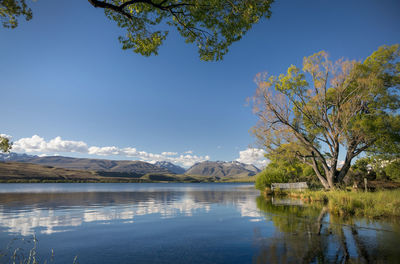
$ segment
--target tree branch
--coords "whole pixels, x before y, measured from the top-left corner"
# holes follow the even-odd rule
[[[144,3],[152,6],[163,11],[169,12],[177,21],[178,23],[190,32],[193,36],[197,37],[199,35],[194,31],[197,31],[204,35],[205,39],[207,37],[206,35],[212,36],[212,34],[206,31],[199,28],[189,26],[185,23],[179,18],[178,13],[184,16],[188,16],[182,11],[175,11],[175,9],[186,6],[194,6],[194,4],[188,3],[180,3],[167,5],[163,5],[167,2],[165,0],[159,3],[156,3],[150,0],[133,0],[125,2],[119,6],[111,4],[107,2],[96,0],[88,0],[94,7],[98,7],[111,10],[116,12],[124,16],[130,20],[134,17],[124,9],[130,5],[140,3]]]
[[[131,20],[133,18],[132,15],[126,12],[123,7],[121,9],[121,6],[117,6],[106,2],[95,0],[88,0],[90,4],[97,8],[97,7],[107,9],[109,9],[121,14]],[[138,2],[136,1],[128,1],[131,2]],[[125,4],[121,5],[123,6]]]

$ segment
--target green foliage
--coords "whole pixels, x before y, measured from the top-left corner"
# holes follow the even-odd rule
[[[273,183],[284,183],[289,181],[289,177],[286,170],[282,168],[278,168],[274,166],[275,164],[272,166],[268,166],[261,172],[256,176],[256,180],[255,187],[260,190],[264,190],[266,187],[270,187],[272,182]]]
[[[362,182],[365,177],[369,180],[382,179],[384,178],[384,174],[382,174],[383,168],[382,170],[382,165],[381,160],[378,159],[371,156],[366,156],[368,157],[359,158],[352,166],[350,175],[352,179],[346,179],[346,184],[349,185],[353,184],[355,182]]]
[[[124,49],[130,49],[145,56],[157,55],[159,49],[169,32],[168,26],[175,28],[187,43],[195,43],[198,48],[200,58],[206,61],[221,60],[228,51],[228,47],[234,42],[240,40],[249,29],[262,18],[269,18],[271,14],[270,7],[273,0],[176,0],[154,1],[128,1],[112,0],[101,2],[103,1],[90,1],[95,6],[102,7],[106,3],[113,8],[105,8],[106,16],[116,22],[118,26],[126,30],[125,36],[118,37]]]
[[[400,160],[395,160],[393,161],[388,163],[384,169],[384,171],[387,177],[392,180],[396,181],[400,181]]]
[[[330,61],[326,52],[321,51],[303,59],[303,70],[292,65],[288,68],[287,73],[269,77],[265,74],[258,74],[256,80],[258,86],[254,100],[254,111],[260,117],[258,123],[253,129],[254,134],[269,153],[279,152],[281,146],[289,143],[293,145],[290,149],[300,161],[312,166],[316,175],[326,189],[334,189],[341,183],[349,170],[353,159],[363,152],[382,154],[394,157],[400,155],[400,44],[389,46],[382,46],[363,62],[340,59],[335,62]],[[343,149],[346,155],[343,166],[339,166],[338,160]]]
[[[18,17],[21,16],[25,17],[27,21],[31,19],[32,19],[32,11],[27,5],[25,0],[0,0],[0,20],[4,28],[14,28],[18,26]]]
[[[12,144],[9,140],[9,139],[5,137],[1,137],[0,135],[0,152],[9,152],[12,146]]]
[[[370,164],[371,162],[371,158],[369,157],[364,157],[357,160],[352,167],[352,168],[355,172],[359,172],[362,173],[367,174],[371,169],[372,168]]]
[[[257,189],[263,190],[266,188],[271,186],[271,183],[276,183],[297,182],[304,181],[308,182],[312,186],[318,185],[318,183],[315,179],[315,174],[311,166],[300,162],[293,154],[292,149],[294,144],[285,144],[280,147],[276,152],[268,154],[266,157],[270,160],[270,162],[265,169],[256,176],[256,183],[255,185]]]
[[[352,167],[353,172],[360,176],[359,178],[367,178],[371,180],[376,179],[382,180],[386,180],[399,181],[400,179],[400,159],[391,155],[372,155],[358,159]]]
[[[373,138],[373,143],[368,150],[372,152],[387,155],[391,154],[396,155],[400,154],[400,116],[398,111],[400,108],[400,50],[400,44],[390,46],[384,45],[380,47],[367,58],[357,69],[360,75],[360,78],[355,85],[361,86],[365,86],[367,81],[371,89],[364,95],[365,107],[350,123],[350,127],[355,133],[366,134]]]
[[[195,43],[201,59],[206,61],[221,60],[228,51],[229,46],[242,38],[245,33],[255,24],[264,18],[269,18],[271,14],[270,8],[273,0],[165,0],[161,1],[153,0],[144,0],[140,1],[130,0],[87,0],[95,7],[103,8],[107,17],[116,22],[119,27],[125,30],[125,35],[118,37],[123,49],[130,49],[145,56],[157,55],[159,48],[163,43],[169,32],[169,28],[175,28],[184,39],[186,43]],[[27,20],[32,19],[32,11],[27,5],[25,0],[0,0],[0,18],[4,27],[13,28],[18,27],[18,17],[23,16]]]

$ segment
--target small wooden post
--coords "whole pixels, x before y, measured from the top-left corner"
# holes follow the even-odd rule
[[[353,186],[354,187],[352,187],[354,191],[357,191],[358,190],[358,186],[356,181],[354,181]]]
[[[364,180],[365,192],[367,192],[367,178],[364,178]]]

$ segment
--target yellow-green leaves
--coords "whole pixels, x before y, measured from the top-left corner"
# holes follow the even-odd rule
[[[381,47],[363,62],[340,59],[335,62],[330,61],[326,52],[321,51],[303,59],[303,72],[295,66],[291,65],[285,74],[268,77],[264,74],[257,74],[257,90],[254,100],[254,112],[259,116],[259,122],[252,130],[258,139],[266,148],[268,153],[279,151],[284,144],[296,142],[301,148],[292,151],[303,162],[311,165],[319,179],[325,188],[334,188],[334,184],[341,181],[350,167],[352,159],[364,151],[377,151],[400,156],[400,130],[400,52],[399,45]],[[346,155],[344,164],[340,171],[337,167],[340,149],[345,149]],[[329,152],[322,153],[321,146]]]
[[[378,50],[374,52],[364,61],[364,65],[365,65],[371,69],[380,71],[382,72],[386,70],[396,70],[396,66],[400,65],[399,64],[400,51],[399,44],[397,44],[390,46],[384,45],[378,48]],[[397,74],[399,70],[397,67]]]
[[[25,17],[27,21],[31,19],[32,19],[32,12],[30,8],[26,5],[25,0],[0,0],[0,20],[3,26],[3,27],[10,28],[14,28],[18,26],[18,17],[21,16]]]
[[[133,1],[127,1],[112,0],[104,2],[112,4],[115,10],[106,7],[106,13],[109,18],[117,22],[117,25],[127,31],[126,36],[119,37],[124,49],[131,49],[135,52],[147,56],[157,53],[159,46],[161,46],[168,33],[166,26],[170,26],[177,29],[180,34],[185,40],[186,43],[193,43],[197,46],[200,58],[205,61],[222,60],[223,56],[228,52],[228,47],[234,42],[240,40],[245,33],[256,23],[263,18],[269,18],[271,14],[270,7],[273,0],[170,0],[160,1],[152,0],[139,2]],[[124,12],[130,15],[123,15]],[[123,6],[122,10],[118,8]]]
[[[11,147],[12,147],[12,143],[10,142],[8,138],[0,136],[0,152],[6,152],[10,151]]]
[[[160,46],[167,36],[168,32],[164,32],[156,31],[158,32],[149,33],[144,31],[144,32],[134,34],[129,32],[125,38],[120,37],[120,41],[123,45],[123,49],[132,49],[134,52],[139,53],[145,56],[149,56],[153,54],[157,55],[158,51],[158,47]]]
[[[275,85],[276,89],[280,91],[285,93],[288,92],[292,94],[296,93],[297,91],[301,91],[306,85],[307,87],[307,82],[303,73],[300,72],[300,69],[293,65],[292,65],[288,68],[286,76],[282,74],[278,76],[278,80]]]
[[[185,43],[193,43],[197,46],[200,58],[206,61],[221,60],[228,51],[229,46],[234,42],[239,40],[252,26],[263,18],[269,18],[271,14],[270,8],[273,0],[143,0],[139,1],[123,0],[88,0],[94,7],[103,8],[107,17],[116,22],[118,26],[126,31],[125,35],[119,37],[123,49],[130,49],[145,56],[156,55],[159,48],[168,35],[168,27],[175,28],[184,39]],[[25,0],[0,0],[0,19],[4,27],[15,28],[18,24],[18,17],[23,16],[28,21],[32,18],[32,11],[26,4]]]

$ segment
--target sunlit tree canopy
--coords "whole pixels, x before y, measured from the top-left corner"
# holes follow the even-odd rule
[[[265,73],[257,75],[256,82],[258,87],[254,100],[254,111],[259,118],[259,122],[253,129],[254,134],[269,153],[273,153],[281,149],[282,145],[291,143],[293,153],[299,160],[312,166],[317,176],[325,188],[334,188],[336,183],[341,182],[351,166],[351,161],[362,152],[367,151],[372,152],[399,153],[400,140],[400,117],[399,113],[400,101],[399,97],[400,81],[400,52],[399,45],[382,46],[363,62],[340,59],[335,62],[329,60],[328,54],[323,51],[304,58],[302,70],[294,65],[289,67],[287,73],[276,76],[269,76]],[[345,159],[343,164],[339,163],[339,152],[344,151]]]

